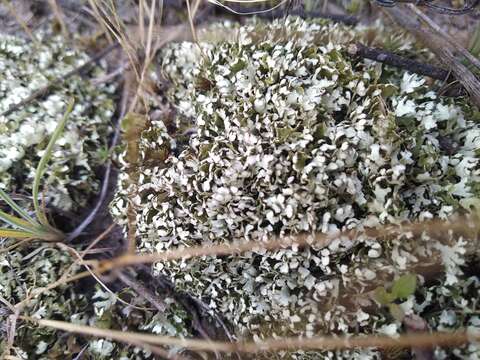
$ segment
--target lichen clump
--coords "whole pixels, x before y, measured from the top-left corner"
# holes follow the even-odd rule
[[[107,84],[93,85],[91,79],[102,74],[103,70],[97,67],[89,72],[90,79],[83,79],[79,76],[70,77],[63,85],[57,87],[48,95],[35,100],[5,116],[0,116],[0,187],[6,191],[26,195],[30,194],[35,170],[49,139],[66,108],[68,101],[73,97],[76,103],[65,129],[55,148],[44,180],[47,187],[46,200],[52,206],[66,210],[73,210],[86,204],[88,197],[97,191],[99,182],[94,173],[95,169],[102,161],[101,151],[107,144],[111,127],[109,123],[114,109],[112,100],[113,86]],[[29,43],[22,39],[0,34],[0,113],[5,112],[54,80],[61,79],[69,72],[86,62],[88,58],[87,54],[67,48],[59,36],[49,36],[48,41],[37,44]]]
[[[0,116],[0,187],[28,210],[35,170],[52,134],[65,111],[67,103],[73,96],[75,104],[64,131],[57,142],[43,179],[46,204],[64,211],[79,212],[97,192],[100,180],[95,171],[102,165],[102,147],[106,146],[112,129],[110,123],[114,108],[113,96],[114,86],[107,84],[94,85],[91,81],[96,77],[105,74],[104,68],[97,66],[83,75],[70,77],[66,83],[52,89],[50,93],[16,109],[8,115]],[[99,325],[103,322],[110,326],[120,317],[120,311],[112,294],[99,291],[95,292],[95,286],[90,286],[87,290],[78,288],[72,283],[60,284],[60,280],[79,272],[82,268],[73,262],[77,260],[71,252],[57,248],[56,244],[0,238],[0,354],[21,359],[72,358],[81,351],[95,359],[104,359],[109,357],[135,359],[135,353],[144,354],[141,350],[109,345],[111,349],[102,353],[95,346],[73,334],[69,335],[52,329],[39,327],[28,321],[9,322],[12,318],[12,306],[17,305],[21,315],[38,319],[56,319],[81,324]],[[35,44],[13,36],[0,35],[0,114],[45,86],[85,63],[89,58],[85,53],[68,48],[61,38],[45,34],[46,40]],[[2,211],[10,210],[1,203]],[[145,316],[142,326],[149,320]],[[83,352],[82,347],[90,348]]]
[[[328,333],[379,332],[393,335],[401,331],[402,323],[381,310],[369,293],[404,273],[418,272],[419,289],[401,305],[405,314],[424,314],[425,309],[442,309],[427,319],[433,329],[478,328],[478,279],[463,272],[468,265],[466,253],[478,258],[474,243],[450,231],[441,236],[398,229],[384,236],[369,236],[365,230],[465,214],[478,202],[480,127],[470,116],[469,109],[459,101],[438,97],[422,77],[346,56],[345,45],[357,34],[364,34],[364,29],[354,29],[321,21],[290,20],[222,29],[233,34],[231,40],[173,44],[165,48],[161,57],[162,73],[172,84],[166,95],[176,112],[175,118],[151,121],[139,137],[139,158],[134,167],[126,161],[120,179],[120,188],[111,211],[125,225],[128,206],[135,210],[139,251],[160,252],[181,247],[228,243],[248,240],[261,241],[277,236],[324,233],[333,237],[328,246],[293,247],[272,251],[252,251],[239,255],[199,258],[155,264],[154,270],[170,277],[177,287],[203,299],[212,309],[225,317],[239,337],[260,338],[291,335],[311,336]],[[419,269],[430,265],[440,267],[435,278],[428,280]],[[295,357],[318,358],[316,354],[297,353]],[[461,351],[478,354],[478,347],[472,346]],[[367,349],[363,355],[373,357],[377,351]],[[340,232],[356,230],[354,238]],[[165,162],[154,161],[167,153]],[[470,315],[454,316],[459,310]]]
[[[82,270],[81,266],[74,263],[75,259],[69,251],[64,251],[46,243],[36,248],[28,247],[0,254],[0,296],[12,305],[17,305],[22,315],[36,319],[50,319],[70,322],[74,324],[129,331],[137,331],[142,330],[155,332],[159,317],[166,327],[170,319],[156,312],[147,310],[148,302],[129,289],[125,289],[118,295],[93,282],[86,286],[74,282],[64,283],[66,279]],[[127,360],[139,360],[153,358],[150,351],[104,339],[86,338],[73,333],[63,332],[46,327],[39,327],[29,321],[17,321],[14,330],[13,344],[9,345],[12,311],[3,300],[0,306],[0,354],[15,354],[16,359],[71,359],[81,353],[89,359],[102,360],[110,359]],[[3,242],[2,247],[12,246],[12,242]],[[128,306],[121,302],[120,298],[132,305]]]

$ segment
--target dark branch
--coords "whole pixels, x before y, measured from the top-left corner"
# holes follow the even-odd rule
[[[444,81],[448,79],[449,73],[447,70],[406,58],[384,50],[365,46],[359,43],[349,44],[347,51],[349,55],[368,59],[383,63],[392,66],[407,70],[410,72],[429,77],[438,80]]]
[[[401,26],[413,34],[433,52],[437,57],[452,73],[455,79],[459,81],[471,98],[473,103],[480,108],[480,87],[478,79],[457,57],[457,54],[462,52],[469,53],[465,49],[460,46],[452,39],[450,39],[432,28],[427,28],[422,26],[417,14],[413,11],[414,7],[398,7],[385,9],[392,18]]]

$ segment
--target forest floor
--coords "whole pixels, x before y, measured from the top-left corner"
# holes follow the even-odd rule
[[[91,195],[84,206],[66,211],[53,208],[49,209],[53,223],[66,234],[73,234],[68,245],[80,249],[90,248],[100,238],[102,245],[82,258],[97,277],[84,276],[75,287],[80,291],[93,286],[98,281],[107,284],[110,291],[138,294],[150,308],[162,309],[163,305],[156,301],[160,294],[173,298],[192,314],[194,334],[199,338],[229,341],[231,333],[222,328],[223,322],[208,314],[204,303],[184,293],[177,293],[170,282],[152,275],[149,267],[129,257],[135,252],[135,236],[124,232],[112,219],[109,206],[117,189],[119,160],[115,153],[116,146],[130,139],[118,137],[121,122],[127,113],[140,113],[151,118],[159,117],[158,108],[151,112],[145,104],[151,101],[161,105],[164,101],[160,94],[166,89],[149,77],[150,72],[159,74],[161,70],[152,65],[154,56],[168,43],[183,40],[193,41],[201,28],[226,19],[245,24],[249,16],[236,14],[212,3],[192,0],[188,4],[175,0],[153,1],[41,0],[8,0],[0,5],[0,33],[18,36],[31,41],[37,32],[47,29],[53,34],[60,35],[71,47],[85,52],[106,68],[103,78],[97,80],[115,87],[114,99],[115,105],[108,142],[112,150],[106,156],[110,159],[94,170],[102,185]],[[415,36],[435,54],[442,53],[437,40],[449,36],[455,44],[446,40],[444,44],[455,55],[453,59],[437,56],[425,63],[427,71],[447,71],[449,75],[445,82],[445,92],[452,91],[452,87],[464,94],[469,93],[472,106],[480,105],[480,86],[477,77],[480,70],[459,55],[461,48],[469,50],[477,60],[480,53],[480,8],[459,16],[440,14],[432,8],[420,7],[432,22],[416,28],[414,24],[398,20],[415,11],[407,5],[399,4],[393,7],[383,7],[363,1],[326,1],[308,0],[301,10],[297,4],[283,6],[271,12],[261,12],[276,4],[264,3],[260,8],[238,3],[227,3],[237,11],[254,11],[266,19],[286,17],[286,13],[329,18],[345,23],[352,22],[369,25],[380,19],[389,27],[401,27]],[[129,339],[118,334],[110,334],[113,339],[149,349],[160,358],[171,358],[169,354],[157,347],[161,345],[143,338]],[[74,327],[65,329],[54,323],[49,325],[65,331],[102,337],[109,334]],[[413,349],[417,359],[430,359],[432,354],[423,350],[424,343]],[[76,349],[69,358],[81,360],[84,348],[71,346]],[[460,8],[469,4],[459,1],[441,3],[447,7]],[[13,341],[15,325],[4,333]],[[11,353],[4,359],[19,359],[22,355]],[[478,274],[478,264],[472,264],[469,272]],[[403,57],[400,66],[408,69],[410,63]],[[21,320],[21,313],[15,313],[14,325]],[[50,94],[56,86],[64,86],[63,82],[45,90]],[[115,267],[126,268],[129,264],[132,271],[124,270],[115,271]],[[209,348],[190,344],[193,350]],[[192,358],[199,358],[198,353],[186,353]],[[392,52],[386,51],[380,54],[389,58]],[[129,294],[124,298],[128,301],[137,296]],[[243,350],[232,346],[229,351]],[[99,276],[111,269],[107,276]],[[452,343],[463,341],[453,338]],[[83,69],[76,69],[80,75]],[[126,358],[135,358],[130,354]]]

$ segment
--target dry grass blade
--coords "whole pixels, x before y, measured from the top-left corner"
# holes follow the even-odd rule
[[[423,12],[414,5],[409,3],[407,6],[434,31],[436,32],[444,38],[448,40],[449,43],[456,48],[458,52],[480,70],[480,60],[474,56],[466,49],[460,45],[458,41],[454,39],[439,26],[429,17]]]
[[[191,339],[186,339],[133,332],[128,332],[99,328],[60,321],[43,319],[35,319],[27,317],[19,317],[23,320],[35,323],[40,326],[52,328],[78,334],[107,338],[127,343],[136,342],[150,345],[173,346],[184,348],[196,351],[215,351],[228,353],[237,352],[249,353],[253,354],[263,352],[300,349],[305,350],[336,350],[373,347],[381,349],[398,348],[429,348],[435,346],[456,346],[467,343],[480,340],[480,334],[470,333],[463,331],[452,333],[441,332],[431,333],[427,332],[401,335],[397,338],[373,335],[344,337],[335,337],[329,336],[323,337],[267,339],[257,342],[225,342]]]
[[[138,17],[138,31],[140,39],[140,42],[143,47],[145,47],[145,29],[144,10],[145,4],[144,0],[140,0],[139,2],[138,9],[139,10]]]
[[[149,17],[149,23],[147,36],[147,40],[145,50],[145,58],[150,59],[152,55],[153,33],[153,31],[155,24],[156,0],[152,0]]]
[[[100,26],[105,34],[110,44],[114,43],[113,42],[113,39],[107,26],[105,26],[105,23],[99,10],[96,3],[92,0],[88,0],[92,13],[92,15]]]
[[[146,41],[144,49],[144,61],[142,65],[142,69],[140,77],[138,80],[138,83],[134,98],[131,102],[129,109],[129,112],[134,112],[137,105],[139,99],[141,99],[141,92],[143,88],[147,75],[147,71],[153,59],[158,48],[158,42],[153,46],[154,36],[155,19],[156,7],[156,0],[152,0],[152,2],[149,11],[149,20],[148,31],[146,35]],[[149,105],[145,102],[144,104],[147,110]],[[129,249],[132,250],[132,244],[129,244]]]
[[[116,275],[123,283],[131,288],[140,296],[151,303],[158,311],[163,312],[166,310],[167,306],[163,301],[159,299],[153,293],[131,277],[121,271],[116,271]]]
[[[25,33],[27,34],[34,44],[39,45],[39,43],[38,39],[34,36],[32,32],[26,23],[18,13],[15,8],[14,4],[9,0],[4,0],[3,2],[7,7],[9,11],[15,19],[17,23],[21,26]]]
[[[189,23],[192,34],[193,40],[200,48],[197,35],[194,23],[194,19],[199,6],[201,0],[197,0],[192,11],[190,4],[190,0],[186,0]]]
[[[93,11],[96,16],[97,21],[106,29],[109,34],[113,35],[120,44],[127,55],[131,64],[131,67],[135,74],[138,80],[140,76],[137,67],[139,60],[135,49],[132,45],[130,40],[123,30],[119,24],[113,25],[111,20],[112,18],[118,22],[118,18],[116,17],[116,13],[110,17],[103,11],[103,9],[98,2],[98,0],[89,0],[89,3]],[[109,20],[108,22],[106,18]]]
[[[63,19],[64,15],[62,11],[58,5],[56,0],[48,0],[50,6],[55,17],[55,18],[59,25],[61,29],[62,34],[65,38],[69,38],[68,29]]]
[[[86,271],[70,276],[75,265],[92,265],[92,270],[97,274],[101,274],[111,270],[134,265],[194,257],[238,254],[261,249],[272,250],[283,248],[287,246],[313,244],[305,235],[292,237],[288,240],[282,239],[276,239],[265,242],[258,242],[252,241],[239,244],[225,244],[207,247],[201,246],[184,249],[172,250],[162,253],[138,255],[127,254],[114,259],[98,263],[98,261],[76,261],[62,276],[59,280],[44,288],[37,289],[21,302],[15,305],[16,309],[23,306],[34,297],[59,286],[91,276],[91,272]],[[394,232],[410,232],[415,235],[419,235],[424,231],[434,232],[440,235],[450,231],[459,232],[467,236],[475,236],[478,231],[478,221],[474,222],[463,219],[457,219],[451,222],[436,220],[401,226],[387,226],[383,228],[366,230],[365,234],[374,237],[387,236]],[[321,234],[316,236],[314,242],[316,246],[327,246],[334,238]],[[341,234],[337,234],[336,237],[347,236],[354,238],[358,234],[355,230]],[[82,254],[82,258],[90,246]]]
[[[88,271],[84,272],[71,276],[70,275],[73,271],[79,264],[82,260],[78,260],[69,266],[69,267],[61,277],[56,281],[43,288],[38,288],[31,291],[27,297],[20,302],[15,305],[15,308],[19,310],[23,308],[27,303],[33,299],[33,298],[64,284],[78,280],[86,277],[91,275]],[[97,243],[104,239],[111,231],[114,227],[113,223],[102,233],[95,239],[92,242],[80,255],[81,259],[87,254],[90,249],[94,247]],[[60,246],[62,245],[58,244]]]
[[[100,272],[105,272],[110,270],[132,265],[184,259],[194,257],[231,255],[260,250],[273,250],[287,247],[295,245],[300,246],[313,245],[317,248],[322,248],[328,246],[334,239],[344,236],[354,239],[360,234],[372,237],[383,237],[393,233],[401,233],[411,232],[414,234],[420,234],[425,231],[444,233],[447,231],[455,231],[463,233],[468,232],[468,235],[473,236],[478,230],[478,226],[472,222],[465,219],[453,221],[432,220],[427,222],[413,223],[405,225],[391,225],[380,228],[365,229],[365,231],[353,230],[333,235],[323,234],[305,234],[273,239],[265,241],[251,241],[239,243],[212,245],[214,246],[196,246],[188,248],[171,250],[160,253],[133,255],[135,254],[127,254],[111,260],[104,261],[96,266],[96,270]]]

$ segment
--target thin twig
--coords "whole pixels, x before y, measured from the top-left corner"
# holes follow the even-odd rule
[[[368,47],[360,43],[352,43],[347,48],[347,53],[352,56],[356,56],[372,60],[403,69],[423,76],[427,76],[437,80],[446,81],[449,77],[451,72],[441,68],[414,60],[406,58],[383,49]],[[352,16],[348,16],[315,12],[309,12],[304,14],[300,13],[292,12],[292,15],[297,15],[303,18],[316,18],[314,17],[330,19],[336,22],[341,22],[350,25],[354,25],[358,23],[358,19]],[[258,15],[259,17],[270,18],[277,18],[283,16],[281,12],[273,12],[271,13]],[[451,91],[448,93],[454,96],[459,95],[459,91]]]
[[[423,76],[427,76],[433,79],[445,82],[451,80],[450,86],[447,91],[442,92],[444,96],[452,96],[454,97],[464,95],[465,93],[461,84],[458,80],[453,80],[452,72],[442,68],[410,59],[401,56],[385,50],[376,48],[368,47],[360,43],[353,43],[348,46],[347,51],[348,55],[357,56],[379,62],[409,71],[411,73],[415,73]]]
[[[58,280],[52,283],[45,287],[35,289],[24,299],[15,305],[15,309],[20,310],[30,301],[35,297],[40,295],[57,287],[61,285],[81,279],[87,277],[84,275],[90,276],[88,271],[82,272],[82,273],[71,276],[68,275],[73,272],[74,268],[80,264],[81,260],[77,260],[71,264]],[[105,238],[110,232],[113,229],[114,225],[112,224],[95,239],[80,255],[81,259],[87,254],[90,249],[94,247],[97,243]]]
[[[464,233],[468,231],[474,232],[478,230],[479,225],[459,219],[456,221],[451,221],[434,220],[401,225],[391,225],[380,228],[367,228],[361,231],[355,229],[337,234],[333,236],[328,234],[301,234],[280,238],[276,238],[260,242],[258,241],[248,241],[239,243],[221,244],[209,246],[194,246],[187,248],[181,248],[160,253],[142,254],[129,254],[123,255],[111,260],[106,260],[100,263],[96,263],[96,270],[103,273],[111,270],[133,265],[152,263],[206,256],[220,256],[238,254],[251,251],[266,250],[272,250],[289,247],[294,245],[299,246],[314,246],[317,248],[323,248],[327,246],[335,239],[341,236],[345,236],[351,239],[355,239],[359,233],[371,237],[381,237],[389,234],[401,232],[405,233],[410,232],[419,234],[427,230],[434,232],[449,230]]]
[[[407,70],[412,73],[430,77],[437,80],[445,81],[449,76],[449,71],[427,64],[403,57],[385,50],[376,48],[368,47],[360,43],[353,43],[348,46],[347,51],[350,56],[357,56],[386,64],[392,66]]]
[[[80,255],[75,249],[68,246],[62,243],[57,243],[58,247],[63,250],[67,251],[74,255],[77,259],[78,263],[81,263],[102,288],[118,301],[127,306],[127,307],[131,307],[140,310],[147,311],[152,309],[134,305],[124,300],[108,287],[102,280],[99,276],[95,274],[89,266],[83,263],[83,255]]]
[[[39,45],[39,41],[33,34],[31,30],[26,23],[20,16],[13,5],[10,0],[4,0],[3,3],[5,3],[8,8],[8,9],[13,16],[17,22],[22,28],[26,34],[27,34],[34,44]]]
[[[475,66],[480,70],[480,60],[473,56],[469,51],[459,44],[458,39],[454,39],[423,12],[414,5],[412,4],[408,4],[407,7],[411,10],[424,22],[434,31],[444,38],[463,56]]]
[[[106,329],[54,320],[38,319],[21,316],[22,320],[31,322],[43,327],[48,327],[73,333],[109,338],[117,341],[126,342],[136,341],[154,345],[174,346],[199,351],[216,351],[228,353],[239,352],[254,354],[264,352],[301,349],[306,350],[336,350],[373,347],[381,349],[398,348],[430,348],[436,346],[455,346],[480,340],[480,335],[472,332],[460,331],[452,333],[444,332],[426,332],[411,334],[404,334],[396,338],[374,335],[339,337],[327,336],[323,337],[301,338],[294,337],[275,339],[267,339],[256,342],[225,342],[188,339]]]
[[[186,258],[199,256],[231,255],[261,249],[271,250],[283,248],[289,244],[281,239],[280,239],[275,241],[271,241],[267,244],[256,241],[248,242],[241,247],[233,245],[229,246],[223,245],[214,246],[206,248],[201,246],[188,249],[171,250],[161,254],[144,255],[130,256],[129,258],[121,257],[106,263],[89,262],[94,266],[94,271],[98,274],[106,272],[115,268],[125,267],[133,264],[148,263]],[[469,238],[478,232],[478,222],[474,222],[464,218],[455,218],[450,221],[438,220],[425,221],[401,226],[397,225],[385,226],[379,229],[366,229],[362,233],[367,236],[378,237],[388,237],[389,234],[398,232],[405,233],[409,232],[419,235],[426,231],[430,231],[432,236],[450,231],[459,232],[463,236]],[[44,288],[35,289],[23,300],[14,306],[20,309],[34,297],[60,286],[91,276],[91,272],[85,271],[69,276],[74,266],[79,265],[77,261],[66,270],[60,279]],[[322,240],[324,245],[329,238],[323,234],[317,235],[313,242],[309,242],[310,246],[314,244],[318,247]],[[354,239],[356,235],[356,231],[350,231],[338,234],[337,238],[344,236],[348,236]],[[289,245],[300,245],[300,240],[298,238]],[[86,260],[82,263],[89,263]]]
[[[151,291],[134,279],[124,271],[116,271],[115,273],[117,276],[123,283],[131,288],[140,296],[151,303],[158,311],[163,312],[167,309],[167,305],[156,296]]]
[[[89,254],[90,250],[94,248],[99,242],[105,239],[108,234],[112,231],[115,226],[115,224],[111,224],[110,226],[99,235],[90,243],[86,249],[81,252],[81,254],[82,260],[85,255]]]
[[[191,325],[193,329],[197,331],[202,338],[209,340],[210,337],[208,332],[203,325],[201,319],[201,315],[206,314],[212,317],[216,324],[224,329],[229,340],[233,341],[234,339],[226,328],[226,326],[216,313],[200,300],[186,293],[180,293],[176,291],[173,283],[162,275],[158,275],[153,278],[150,274],[151,272],[147,266],[141,265],[136,268],[139,270],[138,274],[142,277],[146,276],[150,281],[151,286],[157,291],[163,293],[165,297],[171,297],[188,312],[191,319]],[[202,313],[199,312],[201,307]],[[217,353],[216,357],[220,357]],[[116,271],[117,274],[120,271]]]

